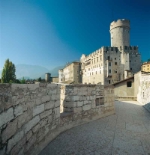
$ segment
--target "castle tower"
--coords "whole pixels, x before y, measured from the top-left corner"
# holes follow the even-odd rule
[[[110,25],[111,42],[111,46],[113,47],[128,46],[130,45],[130,21],[125,19],[118,19],[117,21],[113,21]]]

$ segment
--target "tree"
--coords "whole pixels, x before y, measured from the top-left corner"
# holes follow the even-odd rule
[[[25,84],[25,81],[24,76],[21,81],[21,84]]]
[[[42,81],[41,77],[40,77],[37,79],[40,83]]]
[[[10,62],[8,58],[5,62],[2,72],[1,82],[3,83],[7,83],[11,82],[9,83],[15,82],[16,78],[15,71],[16,71],[15,66],[11,61]]]

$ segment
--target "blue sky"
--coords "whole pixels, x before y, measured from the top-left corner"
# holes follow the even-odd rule
[[[5,61],[8,57],[15,65],[20,64],[27,64],[43,66],[49,69],[56,67],[75,60],[79,60],[82,53],[88,54],[103,46],[110,46],[110,37],[109,28],[111,21],[119,19],[129,19],[131,23],[130,40],[130,45],[139,45],[139,50],[142,55],[142,60],[146,61],[150,56],[150,1],[148,0],[52,0],[0,0],[0,69],[2,69]]]

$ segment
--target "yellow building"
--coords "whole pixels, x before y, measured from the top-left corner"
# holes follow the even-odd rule
[[[59,70],[59,82],[64,83],[75,83],[73,84],[81,83],[81,73],[80,75],[81,67],[81,63],[79,62],[71,62],[73,63],[69,64],[62,69]]]
[[[141,70],[145,72],[150,72],[150,62],[144,62],[141,67]]]

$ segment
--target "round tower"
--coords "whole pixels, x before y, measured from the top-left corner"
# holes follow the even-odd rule
[[[113,21],[110,25],[110,29],[111,41],[111,46],[113,47],[128,46],[130,45],[130,21],[125,19],[118,19],[117,21]]]

